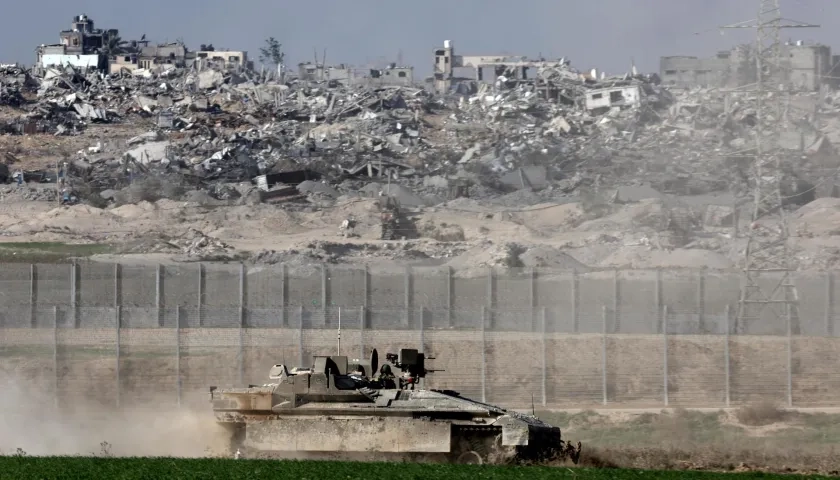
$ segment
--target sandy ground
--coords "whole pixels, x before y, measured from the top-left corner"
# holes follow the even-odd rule
[[[165,200],[101,209],[85,205],[61,207],[49,202],[4,202],[0,217],[0,228],[4,233],[2,241],[19,242],[112,243],[132,250],[134,258],[155,253],[153,244],[162,239],[187,237],[194,230],[230,246],[235,250],[254,253],[264,251],[312,250],[312,242],[334,242],[353,245],[382,244],[379,240],[378,211],[372,199],[342,201],[332,207],[318,211],[312,208],[292,212],[274,205],[207,206],[196,203]],[[583,224],[577,228],[566,216],[575,206],[564,205],[531,212],[513,213],[488,210],[482,213],[465,212],[461,209],[440,207],[412,214],[422,237],[407,241],[408,247],[442,263],[457,267],[500,265],[510,256],[506,244],[515,243],[532,248],[522,255],[522,261],[531,266],[566,269],[580,266],[640,268],[648,267],[729,268],[735,260],[721,253],[697,249],[661,249],[649,244],[655,233],[635,230],[627,223]],[[356,239],[339,236],[339,226],[343,220],[351,216],[357,220]],[[454,229],[463,232],[461,241],[441,235]],[[120,258],[124,263],[129,257]]]
[[[662,205],[653,200],[615,207],[615,213],[591,221],[579,204],[548,204],[514,210],[479,205],[473,200],[460,199],[441,206],[409,212],[420,237],[390,243],[392,251],[329,254],[341,263],[384,262],[445,264],[458,268],[505,265],[514,255],[521,266],[564,269],[607,268],[690,268],[731,269],[741,261],[741,239],[733,240],[730,231],[707,232],[703,238],[684,245],[675,244],[672,237],[651,227],[662,214]],[[342,198],[327,208],[301,205],[291,208],[278,205],[221,205],[217,202],[189,202],[162,200],[100,209],[86,205],[62,207],[50,202],[16,201],[10,196],[0,210],[0,242],[26,242],[109,243],[116,245],[120,256],[99,258],[107,261],[140,262],[158,253],[173,259],[183,258],[183,252],[161,247],[162,242],[174,239],[188,239],[197,233],[229,246],[226,253],[252,255],[262,252],[281,252],[287,262],[297,255],[312,262],[324,254],[325,243],[380,249],[378,211],[373,199]],[[803,208],[793,218],[793,228],[806,233],[792,240],[803,268],[827,268],[840,258],[840,238],[832,228],[818,227],[817,218],[840,216],[840,201],[825,199]],[[338,233],[342,220],[356,218],[358,237],[345,238]],[[522,246],[512,254],[511,244]]]

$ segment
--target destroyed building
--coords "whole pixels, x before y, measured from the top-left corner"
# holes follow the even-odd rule
[[[438,93],[449,91],[453,84],[466,80],[472,80],[479,84],[493,84],[500,80],[509,85],[513,85],[524,82],[531,83],[540,78],[537,73],[540,68],[560,67],[566,64],[565,60],[549,61],[542,59],[530,59],[526,56],[488,55],[456,55],[454,46],[450,40],[445,40],[443,47],[435,50],[434,80],[435,88]]]
[[[145,69],[151,69],[160,65],[167,65],[182,68],[187,66],[188,56],[189,51],[183,43],[170,43],[143,47],[140,52],[139,59],[139,67]],[[190,60],[194,59],[194,52]]]
[[[739,45],[730,50],[718,52],[714,57],[702,58],[691,56],[664,56],[660,58],[660,77],[666,85],[682,88],[700,86],[728,88],[734,88],[756,83],[755,59],[753,45]],[[818,91],[822,85],[835,87],[839,84],[835,78],[840,70],[840,56],[832,55],[830,46],[819,44],[807,44],[801,41],[783,43],[780,57],[781,67],[776,75],[776,80],[798,91]]]
[[[414,84],[414,69],[410,66],[399,66],[394,62],[383,68],[356,68],[344,64],[332,65],[325,65],[320,62],[305,62],[298,64],[298,79],[305,81],[320,82],[335,82],[347,86],[396,86],[401,85],[408,86]]]
[[[43,67],[70,65],[76,67],[103,69],[107,69],[107,57],[104,53],[109,48],[112,41],[119,38],[119,32],[115,29],[104,30],[95,28],[93,19],[83,14],[74,17],[70,30],[60,31],[60,43],[47,45],[43,44],[37,48],[37,64]]]
[[[253,69],[253,62],[249,60],[247,51],[219,50],[214,49],[210,50],[200,50],[195,53],[195,63],[198,68],[202,68],[206,65],[210,65],[219,66],[225,68],[244,68]]]

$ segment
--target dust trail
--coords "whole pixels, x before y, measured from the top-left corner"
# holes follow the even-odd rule
[[[20,447],[28,455],[103,455],[103,442],[107,442],[109,454],[117,456],[152,456],[199,457],[222,453],[227,445],[227,434],[215,423],[210,410],[165,407],[156,411],[154,403],[138,408],[105,411],[100,408],[78,408],[75,404],[72,409],[59,405],[61,412],[56,410],[53,398],[44,395],[43,391],[28,387],[24,381],[0,374],[0,454],[12,454]]]

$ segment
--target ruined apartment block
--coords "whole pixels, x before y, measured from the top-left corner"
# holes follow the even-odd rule
[[[665,56],[660,58],[660,76],[664,85],[686,88],[694,86],[734,88],[755,83],[757,79],[751,45],[741,45],[726,51],[718,52],[714,57],[702,58],[690,56]],[[806,44],[801,41],[782,45],[781,70],[775,73],[774,80],[787,85],[797,91],[818,91],[822,85],[837,87],[838,83],[833,77],[837,77],[840,56],[832,55],[830,47],[822,44]]]
[[[200,68],[206,65],[229,68],[252,67],[246,51],[231,50],[191,51],[182,43],[168,43],[153,45],[147,40],[119,41],[119,31],[115,29],[104,30],[95,28],[93,19],[83,14],[74,17],[70,29],[59,32],[60,44],[40,45],[37,50],[37,64],[44,68],[68,65],[80,68],[93,68],[113,74],[128,73],[141,69],[196,66]]]
[[[315,63],[306,62],[298,64],[298,79],[305,81],[318,81],[333,82],[349,86],[409,86],[414,84],[414,69],[410,66],[399,66],[395,63],[391,63],[384,69],[367,68],[369,69],[356,68],[343,64],[331,66],[319,62]]]
[[[47,45],[43,44],[37,48],[37,65],[44,67],[51,67],[69,65],[76,67],[105,69],[107,65],[107,59],[101,52],[108,47],[110,40],[118,37],[119,33],[117,29],[104,30],[95,28],[94,21],[85,14],[74,17],[70,30],[60,31],[60,43]]]
[[[434,53],[435,60],[433,82],[435,91],[439,93],[448,91],[455,85],[465,81],[477,84],[495,84],[501,81],[510,87],[522,83],[533,84],[539,93],[545,98],[553,97],[552,86],[546,82],[540,82],[537,73],[540,68],[563,67],[567,64],[564,60],[551,61],[530,59],[526,56],[484,55],[456,55],[454,46],[450,40],[445,40],[442,48],[436,49]]]
[[[443,47],[435,50],[434,75],[432,79],[435,91],[441,93],[449,91],[455,86],[461,90],[469,89],[471,94],[475,90],[465,85],[497,85],[512,88],[521,85],[529,85],[541,98],[558,101],[562,98],[568,103],[578,103],[591,111],[614,108],[634,107],[640,105],[645,93],[639,85],[622,79],[598,79],[595,71],[585,74],[578,73],[570,69],[565,59],[550,61],[543,59],[530,59],[526,56],[482,55],[456,55],[451,41],[445,40]],[[548,72],[559,77],[553,78],[549,75],[541,76],[539,71]]]
[[[532,60],[525,56],[485,55],[456,55],[454,46],[450,40],[445,40],[443,47],[435,50],[434,80],[435,88],[438,92],[448,91],[456,80],[469,79],[478,83],[493,84],[502,78],[507,82],[530,82],[536,79],[536,72],[540,66],[562,66],[565,62],[559,61]]]
[[[200,69],[207,65],[212,65],[225,68],[239,68],[237,67],[253,68],[253,62],[249,60],[247,51],[215,50],[209,50],[205,51],[199,51],[195,52],[195,66]]]

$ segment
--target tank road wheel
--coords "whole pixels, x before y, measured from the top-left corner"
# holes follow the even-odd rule
[[[457,458],[456,463],[461,464],[478,464],[480,465],[484,463],[484,461],[480,454],[474,451],[467,451],[460,454]]]

